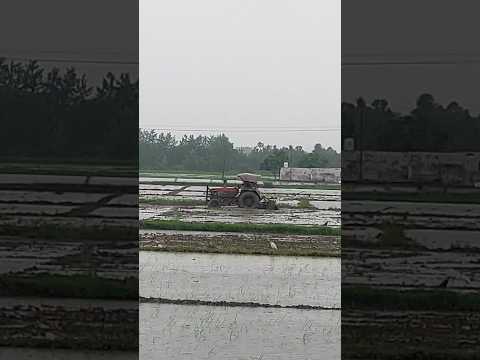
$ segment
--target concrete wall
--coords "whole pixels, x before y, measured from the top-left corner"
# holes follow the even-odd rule
[[[471,186],[480,182],[480,153],[441,153],[419,152],[377,152],[367,151],[363,152],[363,160],[360,159],[361,153],[357,152],[342,152],[342,161],[343,181],[357,181],[361,179],[365,181],[390,183],[397,182],[426,183],[440,183],[446,185]]]
[[[318,183],[340,183],[341,179],[341,168],[281,168],[280,173],[280,180],[283,181],[309,182]]]

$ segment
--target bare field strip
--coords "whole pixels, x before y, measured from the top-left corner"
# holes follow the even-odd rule
[[[186,252],[213,253],[225,253],[271,255],[296,256],[340,256],[340,240],[339,236],[303,235],[259,234],[245,233],[207,232],[189,231],[147,230],[140,230],[140,249],[151,251]],[[275,243],[276,249],[272,248],[271,242]]]

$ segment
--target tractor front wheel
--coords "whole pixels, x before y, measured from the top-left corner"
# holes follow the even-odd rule
[[[259,204],[260,199],[258,195],[256,193],[252,192],[243,192],[239,197],[238,202],[240,207],[245,208],[257,208]]]

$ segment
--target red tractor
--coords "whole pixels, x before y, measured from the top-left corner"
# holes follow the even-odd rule
[[[278,209],[275,201],[267,198],[258,191],[258,176],[253,174],[244,173],[237,176],[242,182],[242,184],[237,186],[227,186],[211,188],[207,186],[206,199],[209,208],[214,208],[224,206],[236,205],[242,208],[253,208]]]

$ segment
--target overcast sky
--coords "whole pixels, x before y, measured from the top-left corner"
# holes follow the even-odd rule
[[[57,63],[53,61],[43,62],[42,65],[47,68],[54,66],[61,68],[68,66],[74,66],[82,73],[86,73],[91,84],[95,86],[108,71],[116,73],[129,72],[134,80],[138,78],[138,43],[138,0],[127,0],[123,1],[113,0],[84,0],[80,1],[48,0],[37,1],[25,0],[3,0],[0,15],[0,57],[19,59],[24,58],[31,59],[70,60],[66,63]],[[83,64],[75,62],[77,60],[107,61],[107,63],[97,63]],[[131,64],[113,64],[108,61],[123,61]]]
[[[342,66],[342,100],[354,101],[356,97],[363,96],[369,101],[378,98],[387,98],[394,110],[407,111],[413,109],[417,96],[425,92],[431,93],[443,105],[455,100],[475,114],[480,112],[478,89],[480,81],[480,51],[478,47],[478,23],[479,5],[478,1],[462,0],[455,1],[419,0],[388,1],[382,0],[342,0],[342,61],[347,62],[379,60],[389,62],[443,61],[451,64],[435,65],[428,64],[411,65]]]
[[[340,131],[312,131],[340,128],[340,99],[352,101],[360,95],[370,101],[377,97],[388,98],[394,110],[407,111],[413,107],[416,97],[423,92],[430,92],[443,104],[455,100],[476,114],[480,112],[477,89],[480,82],[480,51],[477,45],[479,4],[475,1],[440,2],[436,0],[404,0],[400,2],[376,0],[210,0],[140,1],[140,17],[137,12],[137,0],[85,0],[81,2],[58,0],[4,0],[1,5],[8,11],[0,11],[0,56],[16,56],[32,58],[80,58],[137,61],[140,40],[141,110],[140,125],[158,128],[225,130],[237,145],[251,145],[260,140],[281,145],[300,144],[310,149],[315,142],[339,148]],[[95,83],[108,71],[129,72],[137,78],[137,65],[74,64]],[[440,60],[454,61],[448,65],[405,65],[341,66],[340,62],[371,61],[418,61]],[[248,128],[255,132],[241,132]],[[298,132],[290,130],[314,130]]]
[[[184,129],[213,129],[209,133],[223,131],[238,145],[255,145],[258,141],[282,145],[302,145],[309,150],[316,143],[340,149],[340,131],[322,131],[340,129],[340,60],[341,56],[340,27],[340,0],[202,0],[185,0],[169,1],[141,0],[140,5],[140,54],[141,102],[140,125],[144,127]]]

